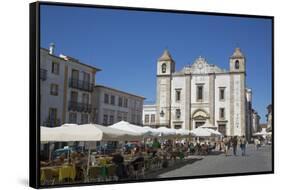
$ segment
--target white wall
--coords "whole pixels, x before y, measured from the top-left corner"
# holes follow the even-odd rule
[[[58,58],[57,58],[47,54],[49,53],[41,49],[42,56],[40,56],[41,58],[41,63],[40,68],[46,69],[47,71],[47,79],[44,81],[40,80],[40,84],[41,104],[41,125],[43,125],[44,121],[48,118],[49,114],[49,108],[56,108],[57,110],[57,118],[62,122],[63,101],[64,75],[64,61]],[[52,82],[53,83],[59,85],[58,90],[58,96],[54,96],[50,94],[50,90]],[[52,61],[58,62],[59,64],[59,75],[54,74],[50,71],[52,71]]]
[[[129,95],[130,94],[115,91],[108,88],[98,87],[96,87],[98,95],[98,123],[101,124],[103,123],[103,116],[104,114],[111,115],[110,113],[114,112],[114,123],[118,122],[117,121],[117,114],[118,112],[122,112],[122,120],[124,117],[124,113],[127,113],[127,121],[133,123],[137,123],[141,124],[142,118],[142,114],[143,100],[144,99],[133,96]],[[104,103],[104,94],[108,94],[109,96],[109,104]],[[115,105],[111,105],[110,102],[111,95],[115,95]],[[123,98],[123,105],[121,108],[118,104],[118,100],[119,96]],[[124,98],[128,99],[128,107],[124,107]],[[135,116],[135,120],[133,122],[132,114],[136,115]]]
[[[174,76],[172,80],[171,99],[171,119],[172,121],[171,128],[174,128],[174,125],[182,125],[182,128],[185,128],[185,107],[186,96],[185,92],[186,86],[186,81],[185,76]],[[176,89],[181,89],[181,92],[180,101],[176,101]],[[176,118],[176,109],[180,109],[181,113],[181,115],[179,119]],[[183,122],[181,123],[175,123],[179,121]]]
[[[220,119],[219,114],[219,109],[221,108],[225,108],[225,120],[227,120],[226,127],[226,134],[229,135],[230,135],[230,75],[216,75],[215,82],[215,123],[217,126],[217,120],[219,120]],[[219,98],[219,87],[225,87],[225,100],[223,101],[222,102]]]

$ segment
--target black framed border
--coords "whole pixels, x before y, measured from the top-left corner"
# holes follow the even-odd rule
[[[174,180],[193,179],[203,178],[226,177],[242,176],[251,175],[270,174],[274,174],[274,152],[275,148],[274,146],[275,142],[274,123],[274,16],[253,15],[243,14],[209,12],[205,12],[184,10],[174,10],[151,8],[129,7],[119,6],[84,4],[73,3],[51,2],[35,2],[29,4],[29,35],[30,41],[29,54],[30,58],[29,69],[30,70],[29,87],[29,130],[29,185],[34,188],[47,188],[68,187],[79,186],[100,185],[115,184],[132,183]],[[174,13],[178,13],[200,15],[205,15],[226,16],[246,18],[257,18],[270,19],[272,24],[272,35],[271,33],[272,41],[272,62],[271,60],[272,68],[272,140],[272,171],[249,172],[225,174],[205,175],[197,176],[177,177],[161,178],[149,179],[129,180],[102,182],[80,183],[47,185],[41,186],[40,183],[40,114],[40,23],[40,5],[65,6],[70,7],[101,8],[105,9],[126,10],[153,12]]]

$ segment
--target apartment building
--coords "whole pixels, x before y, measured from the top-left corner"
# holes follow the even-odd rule
[[[111,125],[119,121],[123,120],[133,124],[142,125],[142,112],[143,102],[145,98],[143,97],[119,90],[101,85],[96,85],[94,92],[95,98],[94,102],[95,118],[94,122],[100,124],[107,126],[107,125]]]
[[[40,108],[41,106],[40,119],[41,125],[51,127],[58,126],[64,123],[79,123],[77,124],[89,123],[93,121],[93,106],[92,106],[94,95],[95,75],[100,69],[83,63],[78,60],[68,56],[62,55],[57,56],[54,52],[55,48],[53,43],[48,49],[41,48],[40,53]]]

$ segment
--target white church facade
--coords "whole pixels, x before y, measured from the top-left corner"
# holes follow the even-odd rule
[[[197,58],[194,63],[185,67],[179,71],[175,71],[175,62],[169,52],[165,50],[161,57],[157,61],[157,77],[155,111],[155,121],[153,126],[164,126],[172,128],[185,128],[191,130],[200,126],[207,122],[218,127],[218,130],[225,135],[230,136],[241,136],[246,135],[246,121],[248,112],[246,106],[246,60],[240,48],[236,48],[229,59],[229,70],[222,69],[215,65],[209,63],[202,57]],[[146,106],[144,106],[143,117],[148,119],[146,112]],[[146,125],[145,121],[143,124]]]

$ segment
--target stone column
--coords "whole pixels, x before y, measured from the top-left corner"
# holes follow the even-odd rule
[[[234,134],[234,75],[230,73],[230,93],[229,91],[230,95],[229,93],[230,99],[230,108],[229,106],[230,110],[229,109],[230,114],[229,112],[230,117],[230,121],[229,125],[230,129],[230,135],[233,136]]]
[[[66,119],[67,107],[68,102],[67,101],[67,97],[68,81],[68,67],[69,66],[65,65],[64,72],[64,83],[63,90],[64,88],[63,93],[63,106],[62,117],[62,121],[61,125],[62,124],[66,123]]]
[[[240,121],[241,127],[241,135],[245,135],[246,129],[245,125],[246,123],[245,118],[246,114],[245,99],[246,98],[245,95],[245,73],[241,73],[243,74],[240,74],[240,97],[241,95],[240,99],[241,103],[240,101],[241,113],[241,123]]]
[[[214,125],[215,125],[215,76],[213,73],[209,75],[209,103],[210,119],[210,123]]]
[[[186,75],[185,78],[185,129],[187,129],[191,130],[191,109],[190,104],[191,106],[191,75]]]
[[[160,80],[157,76],[156,92],[156,114],[155,119],[156,125],[159,125],[160,121],[160,110],[161,112],[160,107]]]

